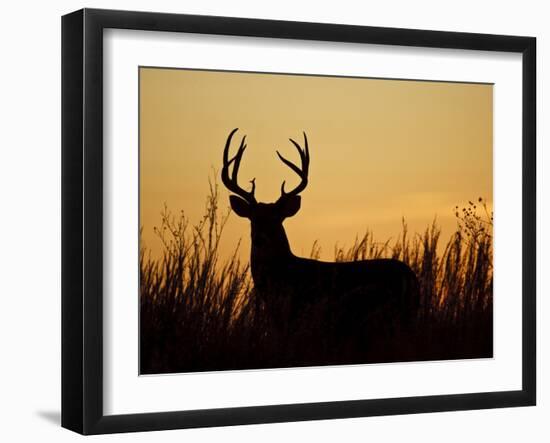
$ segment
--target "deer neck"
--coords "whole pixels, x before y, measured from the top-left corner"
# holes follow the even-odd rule
[[[277,227],[273,227],[267,231],[260,229],[253,225],[252,230],[251,261],[251,269],[254,280],[256,284],[263,282],[267,283],[272,278],[269,276],[276,274],[278,269],[286,263],[293,256],[284,227],[280,223]]]

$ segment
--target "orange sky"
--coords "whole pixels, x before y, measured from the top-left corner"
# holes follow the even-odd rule
[[[140,68],[140,203],[144,242],[156,255],[161,247],[153,232],[153,226],[158,226],[164,202],[174,213],[183,210],[192,223],[200,221],[208,191],[208,177],[214,169],[220,172],[223,147],[229,131],[238,126],[241,134],[247,134],[248,148],[244,156],[239,175],[241,185],[245,188],[251,178],[256,177],[256,198],[267,203],[279,198],[281,181],[286,180],[288,189],[297,183],[298,177],[276,157],[275,149],[298,164],[298,156],[288,137],[302,142],[302,130],[308,134],[311,160],[308,188],[302,192],[302,209],[284,224],[294,253],[307,256],[315,239],[320,243],[323,259],[332,259],[335,244],[349,245],[368,228],[379,241],[395,238],[401,230],[401,219],[405,216],[411,232],[423,232],[436,215],[445,241],[457,226],[453,208],[482,196],[492,208],[492,149],[493,85],[225,72],[212,71]],[[227,224],[221,249],[222,256],[227,256],[242,238],[241,258],[249,259],[249,222],[232,214]],[[228,193],[221,184],[222,207],[228,207]],[[237,149],[240,137],[235,137],[233,151]]]

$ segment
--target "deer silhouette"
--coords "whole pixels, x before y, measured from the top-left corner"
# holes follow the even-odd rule
[[[277,318],[282,322],[297,318],[300,312],[322,299],[331,301],[333,306],[347,304],[355,315],[382,308],[402,321],[408,321],[414,316],[418,301],[418,282],[415,273],[404,263],[395,259],[376,259],[348,262],[327,262],[294,256],[282,223],[285,219],[293,216],[299,211],[301,204],[300,193],[307,187],[310,158],[307,136],[304,131],[304,149],[294,139],[289,139],[296,149],[300,158],[300,167],[285,158],[276,150],[279,159],[300,177],[300,183],[289,192],[285,192],[285,181],[281,186],[281,195],[275,203],[259,203],[255,197],[255,179],[250,180],[251,190],[247,191],[239,186],[237,176],[246,146],[246,136],[242,137],[237,153],[230,159],[229,152],[232,139],[238,128],[234,128],[228,136],[223,153],[222,182],[233,195],[229,197],[232,210],[239,216],[249,219],[251,224],[251,251],[250,266],[256,292],[265,304],[267,312],[273,313],[276,307],[281,305],[281,299],[286,299],[292,307],[287,313],[287,318]]]

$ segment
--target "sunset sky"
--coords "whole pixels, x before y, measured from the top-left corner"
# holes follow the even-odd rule
[[[402,216],[406,219],[410,232],[423,232],[436,216],[442,230],[442,240],[446,241],[456,227],[454,208],[482,196],[492,207],[492,147],[493,85],[373,79],[145,68],[140,68],[140,196],[142,239],[155,256],[161,250],[152,227],[160,225],[160,213],[165,202],[174,213],[183,210],[192,223],[198,222],[204,212],[209,176],[221,171],[223,146],[232,128],[241,128],[233,142],[232,153],[236,151],[240,137],[246,133],[248,146],[239,173],[240,186],[248,189],[250,179],[256,177],[256,197],[258,201],[271,202],[279,198],[281,181],[286,180],[288,190],[298,182],[298,177],[276,157],[276,150],[299,165],[298,155],[288,138],[303,142],[302,130],[308,134],[311,160],[308,188],[302,192],[302,209],[284,224],[294,254],[307,256],[314,241],[318,241],[322,250],[321,259],[332,260],[335,243],[346,247],[368,228],[381,243],[400,234]],[[249,260],[249,221],[232,214],[226,227],[220,254],[225,258],[242,238],[241,258]],[[229,206],[228,191],[220,184],[222,209]]]

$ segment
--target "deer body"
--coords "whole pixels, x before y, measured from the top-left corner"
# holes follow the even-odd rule
[[[228,151],[235,129],[229,135],[224,152],[224,166],[221,179],[228,189],[238,195],[230,195],[231,207],[236,214],[251,221],[251,270],[256,292],[270,312],[274,313],[284,298],[290,306],[286,316],[296,319],[305,309],[322,300],[340,306],[346,304],[354,310],[370,311],[386,306],[391,306],[393,312],[406,319],[412,316],[418,303],[418,282],[415,274],[405,263],[394,259],[378,259],[348,262],[328,262],[298,257],[293,254],[283,225],[284,219],[295,215],[300,208],[301,198],[298,194],[307,186],[309,155],[306,135],[304,151],[294,140],[290,139],[300,153],[301,169],[277,153],[281,160],[301,177],[301,183],[292,191],[286,194],[283,181],[280,198],[274,203],[257,203],[254,196],[255,183],[252,179],[252,189],[249,193],[237,185],[238,168],[246,146],[244,136],[238,152],[232,159],[228,160]],[[234,163],[231,178],[229,174],[229,166]],[[279,317],[279,321],[292,320]]]

